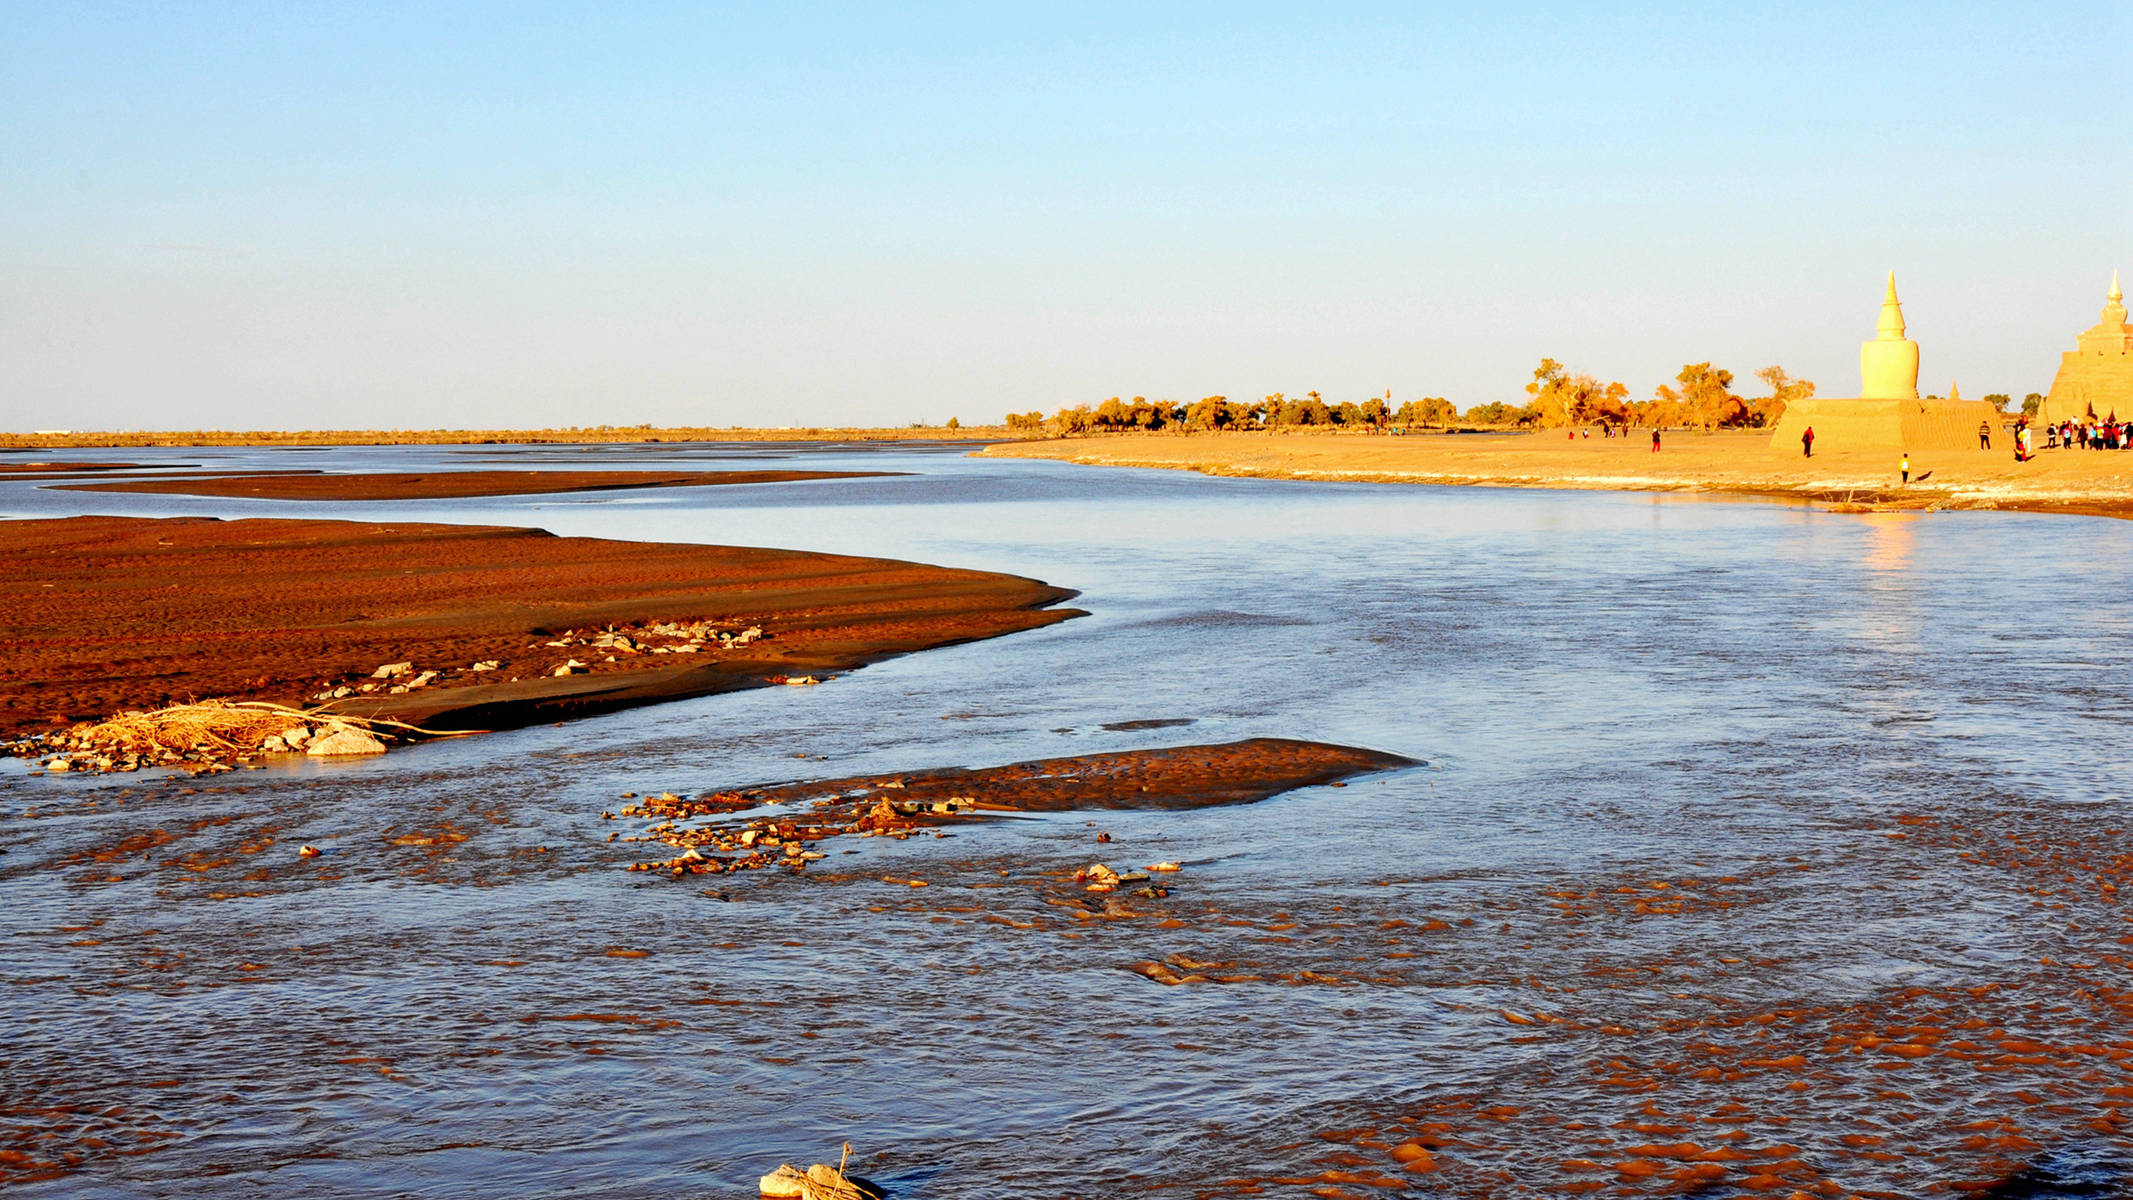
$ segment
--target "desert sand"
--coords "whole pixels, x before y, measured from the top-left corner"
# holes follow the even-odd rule
[[[612,471],[522,471],[474,470],[425,473],[244,473],[53,485],[60,490],[130,492],[314,501],[379,501],[546,494],[624,489],[729,485],[880,476],[899,472],[836,472],[781,470],[689,472]]]
[[[1056,606],[1073,592],[1014,576],[893,561],[779,550],[565,538],[530,529],[326,521],[82,518],[0,522],[0,736],[27,734],[128,709],[217,696],[304,704],[323,689],[372,687],[334,705],[339,711],[452,729],[491,729],[855,668],[893,655],[1049,625],[1082,614]],[[638,630],[640,647],[686,640],[645,633],[646,624],[679,620],[764,632],[741,645],[680,654],[587,644],[609,625]],[[376,667],[411,663],[400,683],[371,681]],[[395,695],[388,690],[425,670],[440,673],[424,687]],[[584,673],[551,674],[573,660]]]
[[[1808,459],[1795,447],[1773,448],[1768,432],[1664,433],[1661,452],[1651,452],[1648,430],[1632,431],[1628,438],[1568,437],[1558,430],[1538,433],[1408,435],[1244,433],[1122,435],[1001,444],[977,452],[984,456],[1046,458],[1098,465],[1196,470],[1210,475],[1389,483],[1750,494],[1794,498],[1854,509],[2007,509],[2133,516],[2133,452],[2043,449],[2031,463],[2016,463],[2004,432],[1990,451],[1914,452],[1912,483],[1900,484],[1895,455],[1818,450]]]

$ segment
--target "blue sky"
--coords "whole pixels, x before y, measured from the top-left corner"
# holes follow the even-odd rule
[[[1744,380],[1771,362],[1848,394],[1886,270],[1896,269],[1928,391],[2043,391],[2075,332],[2093,323],[2112,267],[2133,271],[2133,23],[2124,4],[1679,6],[1126,6],[812,7],[0,4],[0,426],[110,428],[900,423],[1129,397],[1446,395],[1462,406],[1515,397],[1543,354],[1649,393],[1687,361],[1714,360]]]

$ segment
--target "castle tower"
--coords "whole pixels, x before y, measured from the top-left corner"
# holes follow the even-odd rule
[[[1860,350],[1861,388],[1860,397],[1868,399],[1918,399],[1917,382],[1919,366],[1919,349],[1917,343],[1906,338],[1906,329],[1891,270],[1888,277],[1876,338],[1863,343]]]
[[[2122,419],[2133,417],[2133,325],[2129,325],[2118,276],[2115,271],[2098,324],[2077,336],[2077,349],[2062,354],[2062,361],[2047,398],[2039,410],[2040,422],[2116,417]]]

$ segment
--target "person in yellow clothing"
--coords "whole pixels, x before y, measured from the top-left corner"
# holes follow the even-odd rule
[[[1900,461],[1900,470],[1903,483],[1907,485],[1911,470],[1911,462],[1906,451],[1903,455]]]

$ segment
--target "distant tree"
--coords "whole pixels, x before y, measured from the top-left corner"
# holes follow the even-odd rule
[[[1562,364],[1551,358],[1544,358],[1525,389],[1533,398],[1524,410],[1522,423],[1553,427],[1601,422],[1619,423],[1628,419],[1627,389],[1620,381],[1603,384],[1594,376],[1584,373],[1573,374]]]
[[[957,417],[951,416],[946,423],[946,429],[956,430],[960,428],[960,423]]]
[[[1525,391],[1534,398],[1526,407],[1525,416],[1530,422],[1551,425],[1567,424],[1570,420],[1565,392],[1569,376],[1565,366],[1551,357],[1545,357],[1534,371],[1532,380],[1525,385]]]
[[[1229,402],[1225,396],[1216,395],[1203,398],[1184,409],[1181,421],[1187,429],[1214,430],[1248,427],[1252,421],[1250,406]]]
[[[1402,427],[1419,427],[1446,426],[1458,419],[1458,410],[1443,397],[1424,397],[1418,400],[1405,401],[1392,416],[1392,422]]]
[[[1085,404],[1071,408],[1062,408],[1051,418],[1049,423],[1054,432],[1067,435],[1085,433],[1095,427],[1096,418],[1089,406]]]
[[[1391,411],[1386,399],[1374,397],[1358,406],[1360,418],[1358,423],[1363,427],[1374,429],[1383,429],[1391,421]]]
[[[1709,362],[1684,365],[1675,380],[1682,385],[1678,398],[1693,421],[1706,429],[1738,426],[1749,423],[1749,410],[1741,398],[1729,391],[1734,377],[1729,371],[1713,368]]]
[[[1623,425],[1629,423],[1632,415],[1627,386],[1619,381],[1611,381],[1592,403],[1593,413],[1606,424]]]
[[[2022,403],[2021,412],[2026,416],[2035,417],[2046,397],[2038,393],[2032,392],[2025,395]]]
[[[1493,401],[1486,404],[1470,407],[1465,414],[1465,419],[1469,424],[1498,426],[1510,425],[1518,423],[1524,410],[1510,406],[1500,401]]]
[[[1040,429],[1046,420],[1042,411],[1032,411],[1025,413],[1008,413],[1005,418],[1007,426],[1010,430],[1021,430],[1026,431]]]
[[[1983,401],[1990,404],[1997,410],[2005,411],[2012,402],[2011,396],[2000,393],[1993,393],[1982,396]]]
[[[1130,410],[1131,423],[1136,429],[1155,430],[1174,427],[1183,421],[1183,407],[1172,401],[1149,401],[1136,395]]]
[[[1308,393],[1304,400],[1284,399],[1278,392],[1269,401],[1279,401],[1266,418],[1265,424],[1284,426],[1328,426],[1334,423],[1334,414],[1316,391]]]
[[[1692,423],[1691,412],[1679,393],[1665,384],[1656,386],[1653,398],[1640,407],[1638,415],[1643,424],[1664,428]]]
[[[1815,385],[1812,381],[1792,379],[1782,367],[1774,365],[1759,369],[1756,374],[1771,390],[1771,396],[1756,399],[1751,405],[1753,424],[1767,426],[1776,424],[1792,402],[1812,397],[1815,393]]]

